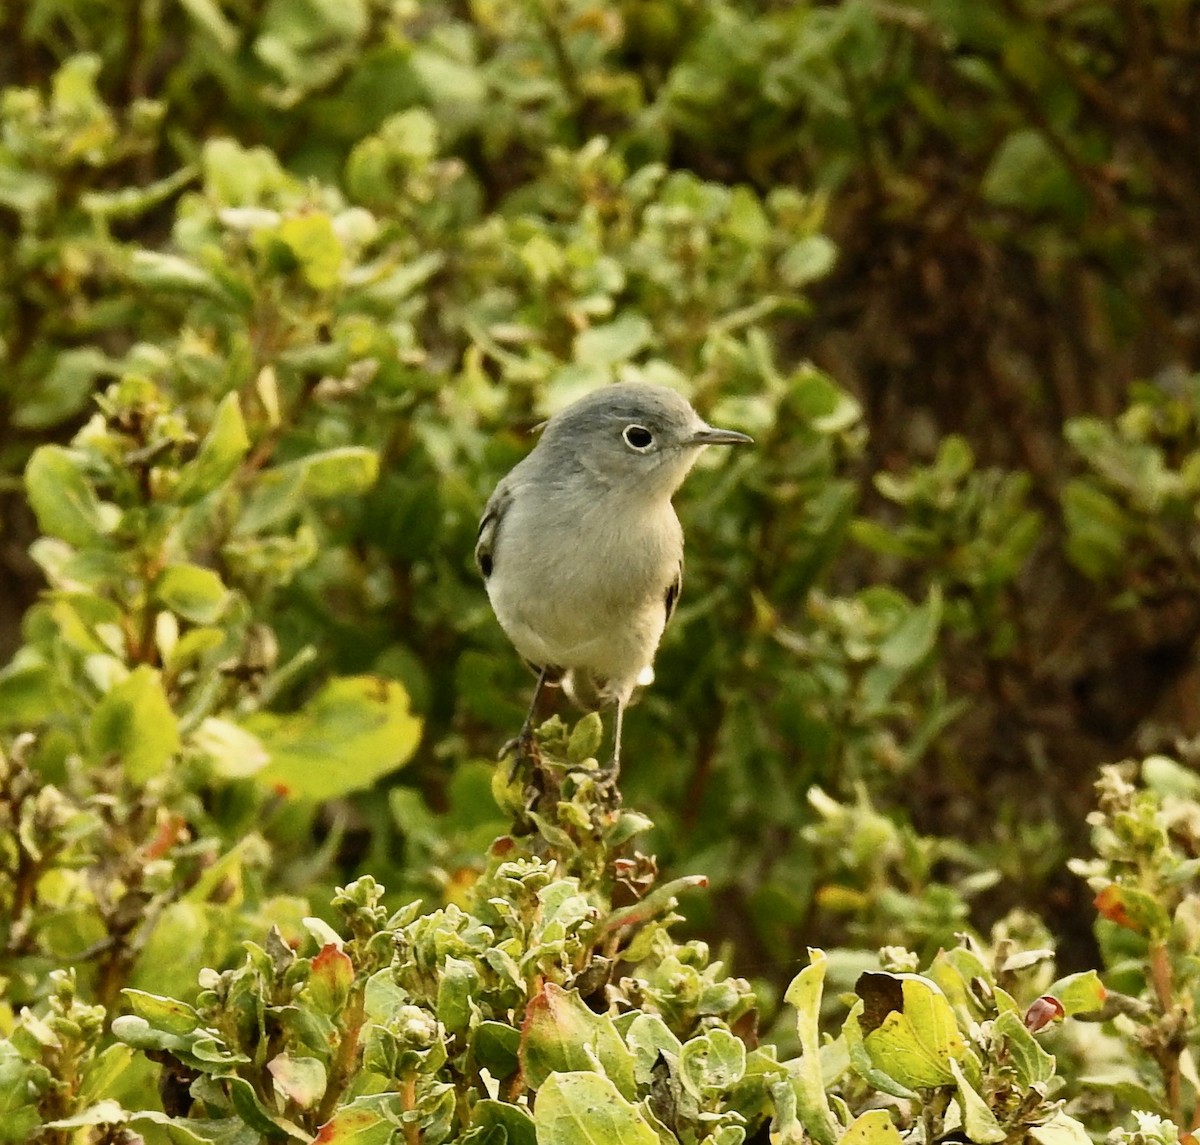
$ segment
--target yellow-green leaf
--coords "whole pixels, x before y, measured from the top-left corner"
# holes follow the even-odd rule
[[[918,975],[869,972],[860,976],[855,989],[864,1005],[858,1020],[865,1048],[874,1066],[905,1087],[916,1089],[953,1084],[955,1077],[953,1064],[965,1060],[968,1051],[948,1000],[935,983]]]
[[[407,762],[419,743],[422,721],[410,711],[408,694],[400,684],[380,677],[363,676],[333,679],[299,711],[289,714],[257,713],[242,722],[245,729],[259,738],[271,761],[258,775],[259,781],[300,798],[323,800],[367,787],[379,777]]]
[[[369,448],[352,446],[332,449],[313,455],[299,463],[304,466],[303,493],[308,496],[320,498],[363,494],[377,481],[379,469],[379,454]]]
[[[887,1110],[877,1109],[864,1113],[855,1119],[838,1141],[838,1145],[902,1145],[902,1139]]]
[[[611,1080],[595,1072],[579,1071],[552,1074],[538,1090],[534,1118],[538,1145],[660,1145],[659,1137],[634,1104],[623,1098]]]
[[[89,724],[89,740],[94,751],[103,758],[114,754],[120,758],[129,778],[135,782],[145,782],[163,768],[180,746],[178,720],[169,703],[158,672],[143,664],[108,692],[93,711]]]
[[[101,504],[69,450],[57,445],[46,445],[35,450],[28,463],[25,473],[25,485],[28,497],[42,532],[78,546],[88,545],[109,530]]]
[[[217,775],[227,778],[241,778],[255,774],[268,764],[270,757],[258,737],[231,721],[216,717],[209,717],[203,720],[191,737],[191,745],[209,759]]]
[[[343,257],[343,248],[329,215],[320,212],[290,216],[279,225],[278,236],[286,244],[298,261],[303,277],[314,289],[323,290],[332,288],[339,280]]]
[[[236,393],[229,393],[218,405],[208,432],[201,443],[197,454],[181,471],[174,497],[182,504],[188,504],[211,492],[235,471],[248,450],[250,443]]]
[[[785,1000],[797,1011],[797,1028],[801,1045],[801,1055],[797,1070],[796,1098],[799,1119],[809,1134],[821,1145],[831,1145],[836,1140],[837,1126],[826,1096],[820,1061],[820,1043],[819,1016],[827,958],[823,951],[809,948],[810,965],[798,973],[787,989]]]
[[[156,599],[163,605],[184,618],[198,624],[210,624],[218,620],[224,611],[229,598],[229,593],[217,572],[192,564],[169,565],[157,578],[154,589]]]
[[[318,1059],[306,1056],[293,1056],[285,1052],[278,1055],[266,1064],[271,1075],[275,1089],[304,1109],[311,1109],[325,1093],[327,1080],[325,1067]]]
[[[1083,1125],[1060,1109],[1056,1114],[1043,1124],[1029,1129],[1027,1134],[1039,1145],[1091,1145],[1092,1139]]]
[[[1095,970],[1089,970],[1064,977],[1053,984],[1046,992],[1060,1002],[1067,1016],[1097,1011],[1101,1009],[1107,996],[1107,991]]]
[[[959,1100],[963,1115],[963,1127],[969,1140],[980,1145],[995,1145],[1006,1140],[1007,1134],[1000,1125],[980,1094],[970,1085],[957,1061],[949,1057],[948,1064],[958,1089]]]
[[[636,1094],[635,1057],[618,1033],[610,1016],[596,1014],[585,1005],[576,991],[568,991],[548,981],[527,1006],[519,1051],[520,1061],[525,1079],[532,1088],[539,1088],[550,1075],[572,1071],[601,1070],[620,1092],[631,1098]]]

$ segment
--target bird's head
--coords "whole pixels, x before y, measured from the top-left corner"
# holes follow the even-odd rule
[[[619,383],[597,389],[547,421],[540,447],[567,457],[601,481],[606,488],[636,490],[651,497],[670,496],[677,490],[705,446],[750,443],[753,439],[740,432],[713,427],[706,423],[683,396],[666,387],[640,383]]]

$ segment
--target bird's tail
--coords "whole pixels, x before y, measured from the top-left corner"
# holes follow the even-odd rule
[[[605,682],[587,672],[579,670],[570,670],[562,676],[561,684],[564,692],[572,704],[586,711],[595,711],[611,706],[616,698],[605,686]]]
[[[609,681],[582,670],[572,669],[563,674],[561,685],[568,699],[576,706],[585,711],[596,711],[616,705],[621,696],[621,689]],[[653,680],[653,669],[648,665],[638,676],[631,694],[626,701],[626,706],[636,703],[641,693]]]

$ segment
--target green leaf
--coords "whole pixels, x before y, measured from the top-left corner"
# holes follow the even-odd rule
[[[380,461],[376,451],[363,447],[342,447],[313,454],[300,463],[304,466],[303,494],[315,498],[329,498],[343,496],[358,496],[368,491],[375,483],[378,477]]]
[[[1045,1050],[1026,1026],[1019,1015],[1011,1011],[1005,1011],[996,1018],[994,1024],[994,1034],[1004,1039],[1004,1046],[1016,1067],[1019,1085],[1024,1089],[1047,1082],[1055,1075],[1055,1058]]]
[[[983,197],[997,205],[1036,211],[1056,208],[1076,212],[1081,191],[1061,157],[1041,132],[1032,128],[1021,128],[1011,132],[994,154],[981,186]]]
[[[963,1127],[969,1140],[980,1145],[994,1145],[1007,1139],[1007,1134],[999,1124],[982,1097],[966,1079],[958,1062],[951,1056],[948,1060],[949,1068],[957,1085],[958,1097],[963,1115]]]
[[[130,275],[136,283],[152,292],[171,290],[194,294],[219,295],[223,292],[218,281],[209,271],[181,256],[142,249],[138,249],[132,254],[129,265]]]
[[[800,288],[827,275],[835,265],[838,252],[836,244],[824,234],[813,234],[801,239],[786,250],[780,260],[778,269],[782,279],[789,287]]]
[[[171,902],[147,919],[136,960],[129,972],[128,980],[132,987],[150,986],[156,990],[175,995],[188,993],[195,988],[196,970],[210,954],[215,934],[225,934],[226,912],[211,903],[184,900]],[[232,881],[223,885],[221,889],[236,885]],[[205,868],[205,878],[213,869]]]
[[[1091,1013],[1101,1009],[1108,994],[1096,970],[1090,970],[1066,976],[1054,983],[1046,992],[1058,1000],[1063,1007],[1066,1016],[1070,1017],[1081,1013]]]
[[[11,424],[26,429],[47,429],[80,411],[89,401],[96,390],[99,378],[113,371],[113,364],[107,356],[95,347],[87,346],[63,350],[54,357],[52,366],[43,374],[9,395],[12,405]]]
[[[229,599],[229,592],[215,571],[192,564],[169,565],[154,582],[154,593],[158,602],[185,619],[203,625],[215,623],[224,612]]]
[[[239,1117],[225,1117],[217,1119],[191,1120],[173,1117],[157,1111],[140,1111],[130,1114],[130,1123],[142,1122],[163,1127],[163,1132],[153,1139],[167,1141],[174,1145],[262,1145],[262,1136],[250,1129]]]
[[[87,191],[80,196],[80,205],[88,214],[115,221],[126,221],[135,219],[174,196],[181,189],[196,178],[196,171],[190,167],[183,167],[160,179],[146,183],[119,187],[113,190]]]
[[[568,991],[552,982],[546,982],[528,1005],[521,1033],[520,1060],[525,1079],[531,1088],[540,1090],[546,1079],[556,1072],[601,1070],[620,1092],[631,1099],[636,1095],[635,1058],[618,1033],[610,1016],[593,1013],[574,990]],[[537,1102],[540,1110],[541,1093]]]
[[[475,1057],[478,1064],[483,1067],[496,1079],[502,1081],[515,1074],[519,1066],[520,1031],[511,1025],[494,1021],[483,1021],[479,1025],[475,1038]]]
[[[963,1021],[969,1021],[978,1016],[978,1002],[974,997],[970,985],[975,978],[994,988],[995,984],[993,975],[982,959],[973,951],[962,945],[938,952],[925,975],[937,983],[952,1005],[961,1011]]]
[[[641,1012],[636,1015],[625,1034],[625,1039],[635,1056],[636,1077],[639,1084],[648,1085],[652,1078],[652,1071],[661,1054],[671,1060],[678,1060],[683,1048],[682,1044],[659,1014]]]
[[[238,44],[239,34],[237,29],[225,16],[216,0],[180,0],[181,6],[195,22],[211,36],[218,50],[226,55],[232,55]]]
[[[814,429],[823,434],[832,435],[841,433],[861,420],[862,409],[859,403],[827,375],[811,367],[798,371],[791,384],[791,399],[806,422]]]
[[[705,1035],[694,1037],[684,1044],[680,1056],[680,1078],[685,1088],[700,1101],[709,1100],[713,1094],[727,1090],[740,1081],[745,1071],[746,1053],[744,1042],[725,1029],[714,1028]]]
[[[180,1035],[190,1033],[198,1028],[200,1021],[199,1015],[193,1007],[175,999],[126,988],[122,993],[131,1011],[156,1029]]]
[[[535,1122],[526,1109],[508,1102],[494,1100],[485,1098],[477,1103],[472,1112],[472,1126],[485,1131],[494,1127],[502,1128],[506,1137],[506,1145],[537,1145],[537,1135]]]
[[[142,1017],[130,1014],[117,1017],[112,1024],[112,1034],[120,1041],[140,1051],[167,1051],[184,1063],[199,1072],[212,1072],[250,1061],[245,1055],[229,1051],[214,1033],[199,1029],[187,1034],[177,1034],[154,1028]]]
[[[837,1136],[837,1124],[827,1098],[821,1069],[819,1020],[827,958],[823,951],[809,948],[810,964],[793,979],[785,994],[785,1001],[796,1010],[798,1034],[801,1046],[801,1056],[796,1068],[796,1093],[798,1116],[805,1129],[821,1145],[832,1145]]]
[[[1169,799],[1186,799],[1194,801],[1200,799],[1200,774],[1168,757],[1160,755],[1151,755],[1143,760],[1141,770],[1143,780],[1148,788],[1157,795]]]
[[[40,722],[48,718],[59,704],[57,694],[61,689],[61,682],[57,673],[46,664],[38,652],[28,646],[19,651],[7,665],[0,669],[0,727],[17,727]]]
[[[58,445],[44,445],[34,451],[26,467],[24,480],[27,494],[42,532],[77,546],[86,546],[109,532],[111,524],[106,518],[100,502],[82,472],[72,452]]]
[[[230,206],[258,206],[277,192],[289,187],[290,177],[282,169],[275,154],[266,147],[245,148],[230,138],[209,139],[204,145],[202,155],[202,166],[206,191],[218,204]]]
[[[660,1145],[659,1137],[634,1104],[624,1098],[610,1079],[593,1072],[579,1071],[552,1073],[538,1089],[534,1115],[537,1145]]]
[[[1067,483],[1061,498],[1062,509],[1068,532],[1067,553],[1073,563],[1088,577],[1098,579],[1118,570],[1125,559],[1127,539],[1134,533],[1134,523],[1116,501],[1086,480],[1074,479]]]
[[[243,726],[260,741],[271,761],[258,775],[260,783],[303,799],[328,799],[370,786],[380,777],[409,761],[421,737],[422,721],[410,711],[407,693],[398,683],[378,677],[362,676],[332,679],[298,712],[286,715],[259,712],[247,718]]]
[[[379,475],[379,457],[377,452],[363,447],[344,447],[317,453],[293,462],[262,471],[251,488],[244,509],[234,531],[239,537],[252,534],[278,525],[287,518],[299,512],[305,499],[319,499],[343,496],[360,496],[370,490]]]
[[[1060,1109],[1047,1121],[1041,1125],[1028,1127],[1027,1134],[1039,1145],[1093,1145],[1091,1137],[1083,1125]]]
[[[311,1136],[284,1118],[275,1114],[265,1106],[248,1080],[236,1075],[229,1075],[222,1078],[222,1086],[228,1089],[231,1104],[234,1110],[247,1126],[262,1134],[269,1140],[297,1140],[309,1145]]]
[[[0,203],[19,214],[26,215],[37,214],[54,201],[58,184],[51,178],[43,173],[13,166],[10,162],[0,162]]]
[[[44,1129],[72,1129],[96,1127],[108,1125],[122,1125],[127,1123],[129,1115],[118,1102],[112,1099],[104,1099],[75,1115],[45,1123]]]
[[[609,323],[591,327],[583,331],[575,338],[574,359],[578,364],[593,366],[610,366],[630,359],[650,344],[653,338],[653,329],[648,320],[640,314],[627,312]]]
[[[86,1102],[100,1101],[104,1095],[120,1091],[136,1060],[141,1066],[141,1059],[136,1059],[132,1048],[122,1044],[110,1044],[84,1065],[84,1078],[78,1094],[80,1100]]]
[[[313,1139],[314,1145],[387,1145],[392,1141],[397,1122],[379,1109],[344,1107],[337,1110],[331,1118],[320,1126],[317,1136]]]
[[[600,749],[603,737],[603,725],[599,712],[591,712],[579,720],[572,729],[567,746],[567,758],[569,762],[576,764],[595,757]]]
[[[106,694],[93,711],[88,727],[88,738],[93,750],[101,757],[113,755],[119,757],[129,778],[136,783],[144,783],[160,771],[180,748],[178,720],[165,693],[159,672],[142,664]]]
[[[772,1117],[770,1125],[770,1145],[809,1145],[813,1138],[805,1131],[798,1117],[798,1105],[797,1098],[798,1082],[794,1077],[772,1082],[769,1087],[772,1107]]]
[[[181,504],[191,504],[216,488],[236,471],[250,445],[237,394],[229,392],[218,405],[208,432],[202,441],[195,457],[182,468],[173,497]]]
[[[474,964],[468,960],[447,956],[444,961],[438,983],[436,1010],[438,1019],[451,1034],[468,1029],[472,1016],[471,999],[479,987],[479,975]]]
[[[294,215],[284,220],[278,228],[278,236],[292,252],[300,266],[303,277],[314,289],[327,290],[338,284],[343,260],[343,247],[328,213],[313,213]]]
[[[249,487],[243,510],[234,527],[234,536],[245,537],[275,527],[298,512],[301,506],[307,464],[302,461],[263,470]]]
[[[65,118],[78,118],[85,121],[105,108],[96,89],[96,80],[101,70],[102,64],[100,57],[92,53],[80,53],[66,60],[52,76],[51,108],[53,112]]]
[[[942,614],[942,597],[940,587],[936,584],[931,586],[928,599],[921,605],[911,608],[892,633],[884,640],[879,649],[879,661],[890,667],[903,670],[911,668],[922,661],[933,649],[940,626]]]
[[[488,88],[486,77],[480,70],[431,47],[421,46],[413,51],[411,59],[413,70],[421,83],[430,101],[436,104],[446,102],[460,106],[464,104],[481,104],[487,98]]]
[[[911,535],[907,530],[897,530],[894,525],[887,525],[864,518],[854,518],[849,525],[849,534],[855,542],[877,553],[885,555],[912,557],[920,555],[915,549]]]

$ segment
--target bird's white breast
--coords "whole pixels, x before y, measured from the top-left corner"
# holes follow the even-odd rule
[[[494,571],[486,587],[499,622],[521,655],[536,664],[586,670],[624,692],[631,690],[638,675],[650,664],[665,626],[665,591],[675,578],[682,550],[682,531],[669,499],[647,503],[606,490],[587,496],[570,489],[542,490],[531,501],[518,486],[495,538]]]

